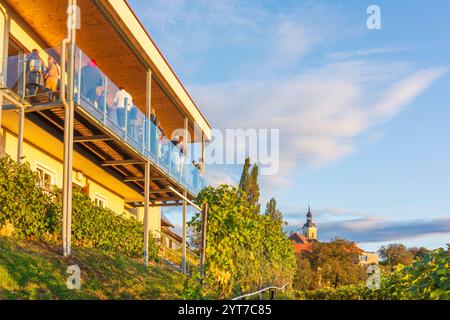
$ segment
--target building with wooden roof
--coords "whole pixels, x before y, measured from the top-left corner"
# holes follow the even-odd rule
[[[144,221],[146,242],[149,235],[157,236],[161,230],[161,206],[182,206],[184,223],[187,205],[195,206],[192,201],[205,184],[204,175],[190,160],[201,158],[205,164],[205,142],[211,139],[211,127],[137,17],[126,0],[0,0],[0,86],[0,150],[19,161],[27,161],[40,175],[43,188],[55,185],[63,189],[63,250],[65,255],[70,255],[70,227],[72,186],[79,186],[99,205]],[[183,235],[185,244],[186,233],[183,227]],[[194,148],[195,143],[202,147]]]

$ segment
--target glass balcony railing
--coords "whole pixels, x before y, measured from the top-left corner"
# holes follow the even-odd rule
[[[179,141],[171,141],[165,134],[162,128],[152,115],[150,120],[133,102],[132,96],[124,89],[117,86],[96,66],[95,61],[88,57],[81,49],[77,48],[75,62],[75,101],[78,105],[141,155],[150,160],[169,175],[177,182],[196,195],[206,184],[204,178],[197,167],[192,164],[185,153],[186,148],[184,143]],[[60,48],[51,49],[8,57],[6,66],[7,73],[1,74],[0,79],[0,84],[3,89],[8,89],[21,98],[33,104],[49,103],[59,99],[60,59]]]
[[[36,51],[26,54],[20,53],[8,57],[5,61],[1,61],[3,71],[0,75],[0,88],[9,90],[17,99],[34,104],[50,103],[59,100],[59,84],[61,71],[60,68],[60,48],[51,48],[46,50]],[[3,103],[6,104],[5,100]]]

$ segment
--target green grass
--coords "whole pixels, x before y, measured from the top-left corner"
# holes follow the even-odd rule
[[[113,254],[109,254],[93,249],[74,248],[70,258],[65,258],[60,255],[60,247],[47,245],[39,242],[19,240],[0,236],[0,300],[9,299],[180,299],[184,280],[183,276],[162,264],[153,263],[146,268],[139,260]],[[69,290],[66,285],[68,276],[67,267],[76,264],[81,268],[81,290]]]

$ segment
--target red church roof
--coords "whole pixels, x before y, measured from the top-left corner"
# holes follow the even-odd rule
[[[301,252],[310,251],[312,250],[312,245],[310,240],[299,232],[298,231],[294,233],[288,238],[293,241],[292,242],[294,247],[294,251],[297,253]]]

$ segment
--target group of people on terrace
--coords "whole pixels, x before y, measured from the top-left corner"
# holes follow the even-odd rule
[[[183,175],[186,169],[187,145],[183,135],[174,135],[170,141],[166,136],[154,109],[152,108],[148,118],[139,110],[133,102],[133,97],[124,86],[116,87],[107,80],[102,74],[98,68],[95,60],[91,60],[81,68],[79,80],[80,93],[82,98],[86,100],[100,112],[106,113],[107,121],[117,126],[121,131],[126,133],[127,137],[140,146],[144,145],[149,147],[150,153],[164,164],[179,173],[179,175]],[[193,162],[194,185],[199,183],[197,177],[199,168],[203,171],[202,161],[200,159],[198,163]]]
[[[148,120],[142,112],[134,105],[132,96],[124,86],[116,88],[100,71],[94,59],[86,60],[78,61],[76,66],[75,85],[75,97],[80,104],[81,99],[106,118],[109,124],[113,124],[117,128],[136,144],[148,146],[150,153],[166,165],[174,169],[182,176],[185,171],[185,166],[187,155],[187,146],[183,135],[174,136],[170,141],[165,134],[153,108]],[[46,66],[37,49],[33,49],[26,59],[26,85],[29,98],[35,96],[42,92],[48,95],[50,99],[54,100],[59,91],[60,68],[52,55],[48,55],[48,62]],[[198,184],[198,171],[203,172],[203,162],[200,158],[198,162],[193,162],[194,184]]]
[[[41,58],[37,49],[33,49],[26,59],[26,84],[27,96],[32,97],[42,92],[48,95],[49,99],[54,100],[59,89],[60,69],[54,57],[48,54],[47,62],[47,66],[42,58]]]

